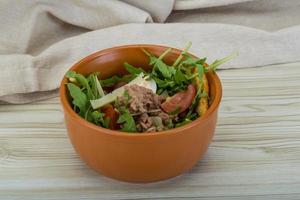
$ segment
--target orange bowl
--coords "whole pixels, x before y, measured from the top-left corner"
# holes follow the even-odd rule
[[[160,132],[139,134],[133,133],[127,133],[103,128],[90,123],[82,118],[74,112],[70,103],[70,98],[66,88],[67,78],[63,79],[60,86],[60,97],[64,113],[65,121],[69,137],[75,149],[82,159],[92,168],[104,175],[119,180],[130,182],[152,182],[166,179],[177,176],[193,167],[201,157],[205,154],[212,139],[216,125],[218,108],[221,100],[222,92],[221,82],[215,73],[211,72],[206,75],[210,85],[210,94],[211,104],[207,112],[203,116],[188,124],[181,127]],[[88,74],[96,71],[100,72],[102,78],[106,78],[115,74],[126,74],[122,63],[127,62],[135,66],[141,67],[145,69],[150,69],[149,64],[149,59],[141,50],[143,47],[154,54],[159,55],[169,47],[154,45],[127,45],[103,50],[95,53],[84,58],[76,64],[70,69],[83,74]],[[163,60],[167,63],[174,62],[181,51],[177,49],[173,49],[171,53]]]

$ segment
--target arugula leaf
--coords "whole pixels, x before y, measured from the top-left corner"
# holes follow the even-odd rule
[[[202,85],[203,81],[202,78],[203,80],[204,69],[203,65],[199,64],[197,64],[196,67],[197,67],[198,77],[201,82],[201,88],[200,88],[202,91]]]
[[[76,74],[76,72],[74,71],[68,71],[65,76],[68,78],[75,78]]]
[[[192,44],[193,43],[189,42],[188,43],[182,53],[181,53],[173,64],[172,67],[175,67],[179,64],[183,57],[183,55],[187,53],[190,48]]]
[[[130,73],[135,75],[139,75],[141,73],[148,74],[141,68],[137,68],[131,65],[126,62],[124,64],[125,69]]]
[[[100,125],[101,120],[102,121],[105,114],[98,111],[93,111],[92,113],[91,111],[91,116],[93,120],[94,123],[98,125]]]
[[[132,97],[130,96],[128,90],[125,90],[124,92],[125,106],[129,106],[128,105]]]
[[[152,75],[151,77],[156,83],[159,88],[165,88],[171,86],[169,87],[173,87],[175,84],[175,82],[170,80],[164,79],[166,80],[163,80],[161,79],[156,76],[154,76]]]
[[[92,117],[90,115],[91,110],[91,106],[89,104],[88,108],[85,113],[84,118],[86,120],[90,122],[92,121]]]
[[[196,77],[197,75],[198,77],[198,73],[193,73],[195,74],[187,75],[186,76],[187,80],[190,80]]]
[[[186,60],[185,60],[181,63],[185,66],[194,66],[198,64],[204,65],[203,64],[205,63],[206,59],[206,58],[199,59],[195,59],[188,55],[187,57],[186,55]]]
[[[168,68],[171,74],[174,75],[176,74],[177,70],[173,67],[168,66]]]
[[[105,94],[98,79],[99,72],[98,72],[90,74],[87,78],[87,82],[88,81],[91,88],[91,90],[95,98],[96,99],[97,99],[105,95]]]
[[[117,108],[119,108],[121,103],[120,104],[120,100],[119,97],[117,97],[114,103],[114,107]]]
[[[105,128],[109,128],[109,124],[111,120],[110,118],[105,118],[105,113],[103,113],[98,111],[94,111],[90,113],[90,115],[92,119],[93,122],[97,125],[99,125]]]
[[[149,65],[155,65],[156,62],[158,58],[154,56],[149,55],[151,56],[149,56],[150,62],[149,60]]]
[[[127,83],[131,81],[137,77],[136,75],[124,75],[121,79],[121,81],[123,81]]]
[[[91,115],[93,122],[97,125],[99,125],[105,128],[109,128],[109,124],[111,120],[110,118],[105,118],[105,113],[100,112],[98,111],[94,111],[89,115]]]
[[[104,118],[103,123],[102,121],[102,126],[105,128],[109,128],[109,123],[110,125],[111,118]]]
[[[162,60],[156,59],[154,66],[154,69],[158,70],[162,75],[162,76],[166,78],[170,78],[172,76],[172,72],[170,71],[169,66],[166,65]]]
[[[119,76],[115,75],[111,77],[106,79],[100,80],[101,85],[104,87],[111,87],[117,83],[117,82],[121,80],[121,78]]]
[[[178,84],[182,84],[186,82],[187,80],[186,76],[180,71],[182,70],[177,70],[174,76],[174,81]]]
[[[132,75],[132,74],[130,75],[125,75],[121,77],[117,75],[115,75],[109,78],[100,80],[100,83],[102,87],[110,87],[114,86],[117,82],[122,81],[123,81],[127,83],[134,79],[136,76],[137,75]]]
[[[169,119],[167,122],[167,128],[170,129],[174,128],[174,125],[172,119]]]
[[[89,82],[91,89],[91,90],[93,94],[96,99],[100,97],[99,96],[96,86],[96,84],[94,78],[94,74],[95,73],[91,74],[87,77],[87,81]]]
[[[215,71],[218,66],[238,56],[238,54],[239,53],[235,52],[230,55],[226,57],[219,60],[215,60],[211,65],[210,64],[208,68],[207,66],[207,70],[211,70]]]
[[[161,95],[164,91],[164,89],[162,88],[159,89],[155,92],[159,95]]]
[[[95,99],[95,98],[94,94],[93,94],[89,84],[86,78],[81,74],[77,74],[75,77],[75,78],[79,83],[81,86],[87,89],[87,95],[89,99]]]
[[[81,89],[79,87],[72,83],[68,83],[67,86],[68,89],[73,100],[72,101],[73,105],[78,107],[80,111],[79,114],[79,115],[83,117],[87,110],[87,107],[88,99],[85,93],[81,91]]]
[[[124,96],[125,104],[121,104],[119,97],[116,100],[114,104],[114,106],[119,113],[119,117],[117,121],[118,124],[122,124],[122,129],[120,130],[127,132],[137,132],[135,121],[133,117],[130,113],[128,107],[127,109],[130,99],[132,98],[129,94],[127,90],[125,90],[123,96]]]
[[[161,54],[158,59],[161,60],[163,60],[164,57],[172,51],[172,48],[169,48]]]
[[[69,71],[66,73],[66,77],[70,78],[74,78],[77,82],[81,86],[87,90],[87,97],[90,99],[95,99],[95,97],[90,87],[88,80],[81,74],[77,73],[74,71]]]
[[[198,116],[198,113],[195,112],[191,114],[189,118],[190,120],[194,120],[198,118],[199,114]]]
[[[175,128],[185,125],[193,121],[191,120],[186,118],[181,122],[177,123],[175,126]]]
[[[149,57],[151,57],[151,55],[148,51],[143,48],[140,49]]]
[[[162,59],[173,49],[169,48],[159,56],[159,58],[155,57],[157,56],[152,55],[144,49],[142,49],[145,53],[145,54],[149,56],[150,61],[149,64],[152,65],[153,65],[153,73],[156,69],[156,71],[160,72],[161,75],[165,78],[170,78],[176,71],[163,62]]]
[[[127,132],[137,132],[135,121],[131,114],[129,112],[127,108],[125,111],[125,112],[120,115],[117,121],[117,123],[124,125],[122,126],[124,127],[120,130]]]

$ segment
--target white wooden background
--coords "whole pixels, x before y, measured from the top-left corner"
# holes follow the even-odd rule
[[[227,200],[238,199],[300,199],[300,63],[289,64],[243,69],[235,69],[219,71],[224,89],[224,96],[219,114],[219,121],[214,139],[205,158],[201,161],[190,172],[171,180],[152,184],[131,184],[115,181],[100,175],[88,168],[78,157],[74,151],[68,139],[63,121],[63,114],[57,98],[25,105],[0,105],[0,200],[23,199],[73,199],[198,199],[223,199]]]

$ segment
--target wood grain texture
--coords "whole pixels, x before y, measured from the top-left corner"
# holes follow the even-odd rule
[[[131,184],[115,181],[97,174],[86,166],[78,157],[74,151],[68,139],[63,121],[63,114],[57,98],[25,105],[0,105],[0,200],[21,199],[132,199],[206,199],[212,200],[223,199],[227,200],[246,199],[300,199],[300,63],[289,64],[245,69],[234,69],[218,71],[223,83],[224,95],[219,114],[219,120],[215,136],[207,154],[190,172],[168,181],[150,184]]]

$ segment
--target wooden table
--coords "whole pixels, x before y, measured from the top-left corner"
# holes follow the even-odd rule
[[[235,199],[300,199],[300,63],[289,64],[243,69],[234,69],[218,71],[224,86],[224,96],[219,113],[219,121],[214,139],[204,159],[197,164],[190,172],[168,181],[151,184],[130,184],[116,181],[103,177],[87,167],[79,158],[74,151],[68,139],[63,120],[63,115],[58,98],[48,100],[25,105],[0,105],[0,200],[23,199],[104,199],[207,199],[211,200],[220,199],[230,200]]]

